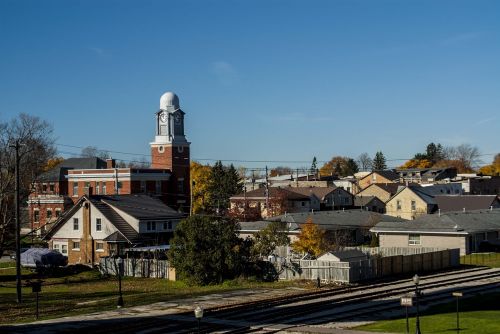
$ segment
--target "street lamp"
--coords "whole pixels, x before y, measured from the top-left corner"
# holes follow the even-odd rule
[[[418,289],[419,281],[420,283],[420,278],[416,273],[413,278],[413,280],[415,284],[415,291],[416,309],[417,313],[416,314],[416,334],[421,334],[420,328],[419,313],[419,300],[420,290]]]
[[[203,313],[204,311],[202,307],[198,305],[194,310],[194,314],[196,319],[197,319],[197,330],[199,334],[200,332],[200,323],[203,316]]]
[[[122,290],[121,277],[123,273],[123,259],[119,257],[117,261],[118,265],[117,271],[119,287],[119,297],[117,303],[117,308],[120,308],[124,306],[124,304],[122,294]]]

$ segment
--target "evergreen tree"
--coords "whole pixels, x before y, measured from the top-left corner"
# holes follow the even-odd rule
[[[210,212],[222,215],[226,213],[230,202],[229,200],[231,196],[241,193],[243,189],[242,181],[236,169],[232,164],[228,167],[224,167],[219,160],[212,168],[210,172],[207,188],[208,206],[207,211]]]
[[[317,170],[317,159],[318,158],[314,157],[311,165],[310,172],[311,174],[315,174]]]
[[[342,172],[342,176],[346,176],[353,175],[358,172],[359,172],[359,168],[357,164],[354,159],[350,158],[348,158]]]
[[[215,219],[211,217],[201,216],[195,215],[181,221],[176,228],[169,253],[169,259],[174,267],[179,278],[186,280],[189,284],[204,285],[214,283],[222,283],[224,279],[230,279],[236,277],[241,271],[243,262],[242,257],[239,251],[242,241],[238,236],[239,226],[232,220],[224,218],[219,218]]]
[[[377,151],[379,152],[376,152],[374,159],[373,158],[372,170],[383,170],[387,169],[386,160],[385,156],[384,155],[381,151]]]

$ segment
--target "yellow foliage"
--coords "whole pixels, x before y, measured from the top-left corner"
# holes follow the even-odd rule
[[[206,196],[209,180],[211,169],[210,165],[203,165],[195,161],[191,161],[190,170],[191,179],[194,183],[192,186],[193,204],[192,202],[193,209],[193,213],[202,213],[205,209],[207,201]]]
[[[49,159],[47,162],[46,166],[44,167],[44,171],[48,171],[52,169],[58,165],[65,160],[61,157],[54,157],[56,158]]]
[[[399,168],[404,169],[423,168],[428,168],[432,167],[432,162],[426,159],[420,159],[422,160],[415,159],[411,159],[407,161]]]
[[[316,257],[320,255],[326,251],[326,246],[325,231],[312,221],[314,220],[310,216],[306,221],[306,223],[301,226],[301,231],[298,237],[298,240],[293,243],[292,247],[295,252],[302,253],[308,253]]]

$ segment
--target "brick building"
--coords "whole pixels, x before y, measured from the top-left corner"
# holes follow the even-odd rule
[[[45,231],[44,225],[48,223],[54,223],[61,213],[72,207],[84,195],[112,195],[145,194],[159,198],[165,203],[176,210],[188,212],[190,204],[190,144],[186,139],[184,132],[184,119],[185,113],[180,109],[178,96],[168,91],[160,97],[160,108],[155,114],[155,121],[156,135],[150,146],[151,150],[151,168],[117,168],[113,159],[104,160],[97,158],[71,158],[64,161],[58,166],[44,174],[34,185],[35,191],[29,198],[30,221],[32,230]]]

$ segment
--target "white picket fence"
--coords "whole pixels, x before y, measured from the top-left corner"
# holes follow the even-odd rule
[[[168,276],[172,274],[172,269],[167,260],[143,259],[125,258],[123,260],[124,272],[124,276],[156,278],[174,279]],[[101,259],[99,268],[102,274],[116,275],[118,265],[116,259],[111,257],[103,257]]]
[[[296,260],[276,261],[275,266],[281,280],[291,280],[296,279],[311,280],[315,280],[319,277],[322,282],[332,282],[349,283],[372,279],[404,274],[426,272],[444,269],[460,265],[460,256],[459,249],[433,249],[416,248],[411,250],[407,248],[382,249],[370,249],[370,258],[351,262],[340,262],[309,260]]]

